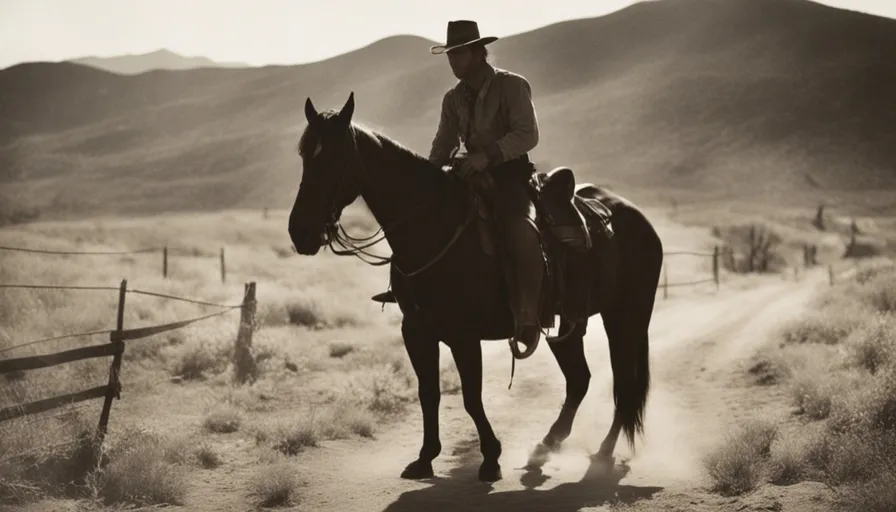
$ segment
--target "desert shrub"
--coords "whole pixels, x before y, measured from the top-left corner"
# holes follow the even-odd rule
[[[723,443],[719,445],[704,458],[704,466],[712,483],[712,489],[722,494],[729,495],[743,494],[754,489],[761,483],[767,463],[770,457],[772,444],[778,434],[777,426],[769,421],[755,420],[728,434]]]

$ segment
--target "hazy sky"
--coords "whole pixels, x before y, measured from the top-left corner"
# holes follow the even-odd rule
[[[483,34],[503,36],[526,31],[562,20],[606,14],[631,4],[633,0],[568,0],[549,2],[528,2],[528,7],[520,10],[521,0],[216,0],[0,0],[0,68],[24,61],[44,60],[55,61],[90,55],[104,56],[148,52],[163,48],[187,55],[203,55],[219,61],[238,61],[256,65],[271,63],[294,63],[315,61],[358,48],[381,38],[399,33],[420,35],[440,42],[444,39],[446,22],[452,19],[476,19]],[[896,18],[896,0],[817,0],[826,4]]]

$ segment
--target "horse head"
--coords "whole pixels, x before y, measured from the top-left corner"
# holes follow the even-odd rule
[[[357,199],[361,192],[360,156],[357,149],[352,119],[354,108],[354,98],[351,92],[348,100],[339,112],[331,110],[318,112],[309,97],[305,103],[305,115],[308,123],[300,139],[298,150],[302,160],[303,170],[296,199],[290,214],[288,229],[290,237],[298,253],[311,256],[317,253],[337,224],[344,208]]]

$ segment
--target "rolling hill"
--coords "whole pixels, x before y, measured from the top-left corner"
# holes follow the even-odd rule
[[[738,198],[792,204],[842,196],[884,210],[896,204],[896,110],[892,94],[896,87],[896,20],[835,9],[803,0],[664,0],[638,4],[606,16],[559,23],[500,40],[493,45],[494,65],[525,74],[532,84],[543,137],[532,157],[556,165],[571,165],[583,179],[609,184],[636,198]],[[0,185],[8,200],[36,206],[47,214],[143,213],[245,207],[289,207],[302,170],[294,147],[305,124],[302,105],[308,95],[319,108],[342,106],[350,90],[356,92],[356,119],[425,154],[437,124],[441,94],[455,82],[443,58],[427,53],[432,41],[412,36],[394,36],[332,59],[304,65],[235,69],[157,70],[128,77],[72,63],[27,63],[0,70]]]
[[[206,57],[196,56],[185,56],[163,49],[144,54],[103,57],[91,56],[70,60],[72,62],[119,74],[137,74],[158,69],[176,70],[181,69],[192,69],[213,67],[220,68],[238,68],[247,67],[245,63],[225,62],[216,62]]]

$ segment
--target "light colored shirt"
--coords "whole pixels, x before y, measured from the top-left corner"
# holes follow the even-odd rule
[[[474,99],[473,92],[465,82],[461,81],[444,95],[437,132],[432,142],[429,160],[440,167],[448,164],[452,155],[462,141],[468,153],[481,150],[488,156],[490,167],[526,154],[537,145],[539,138],[537,117],[532,99],[531,87],[527,80],[520,75],[487,64],[487,76]],[[472,119],[470,113],[470,105],[475,101]]]

